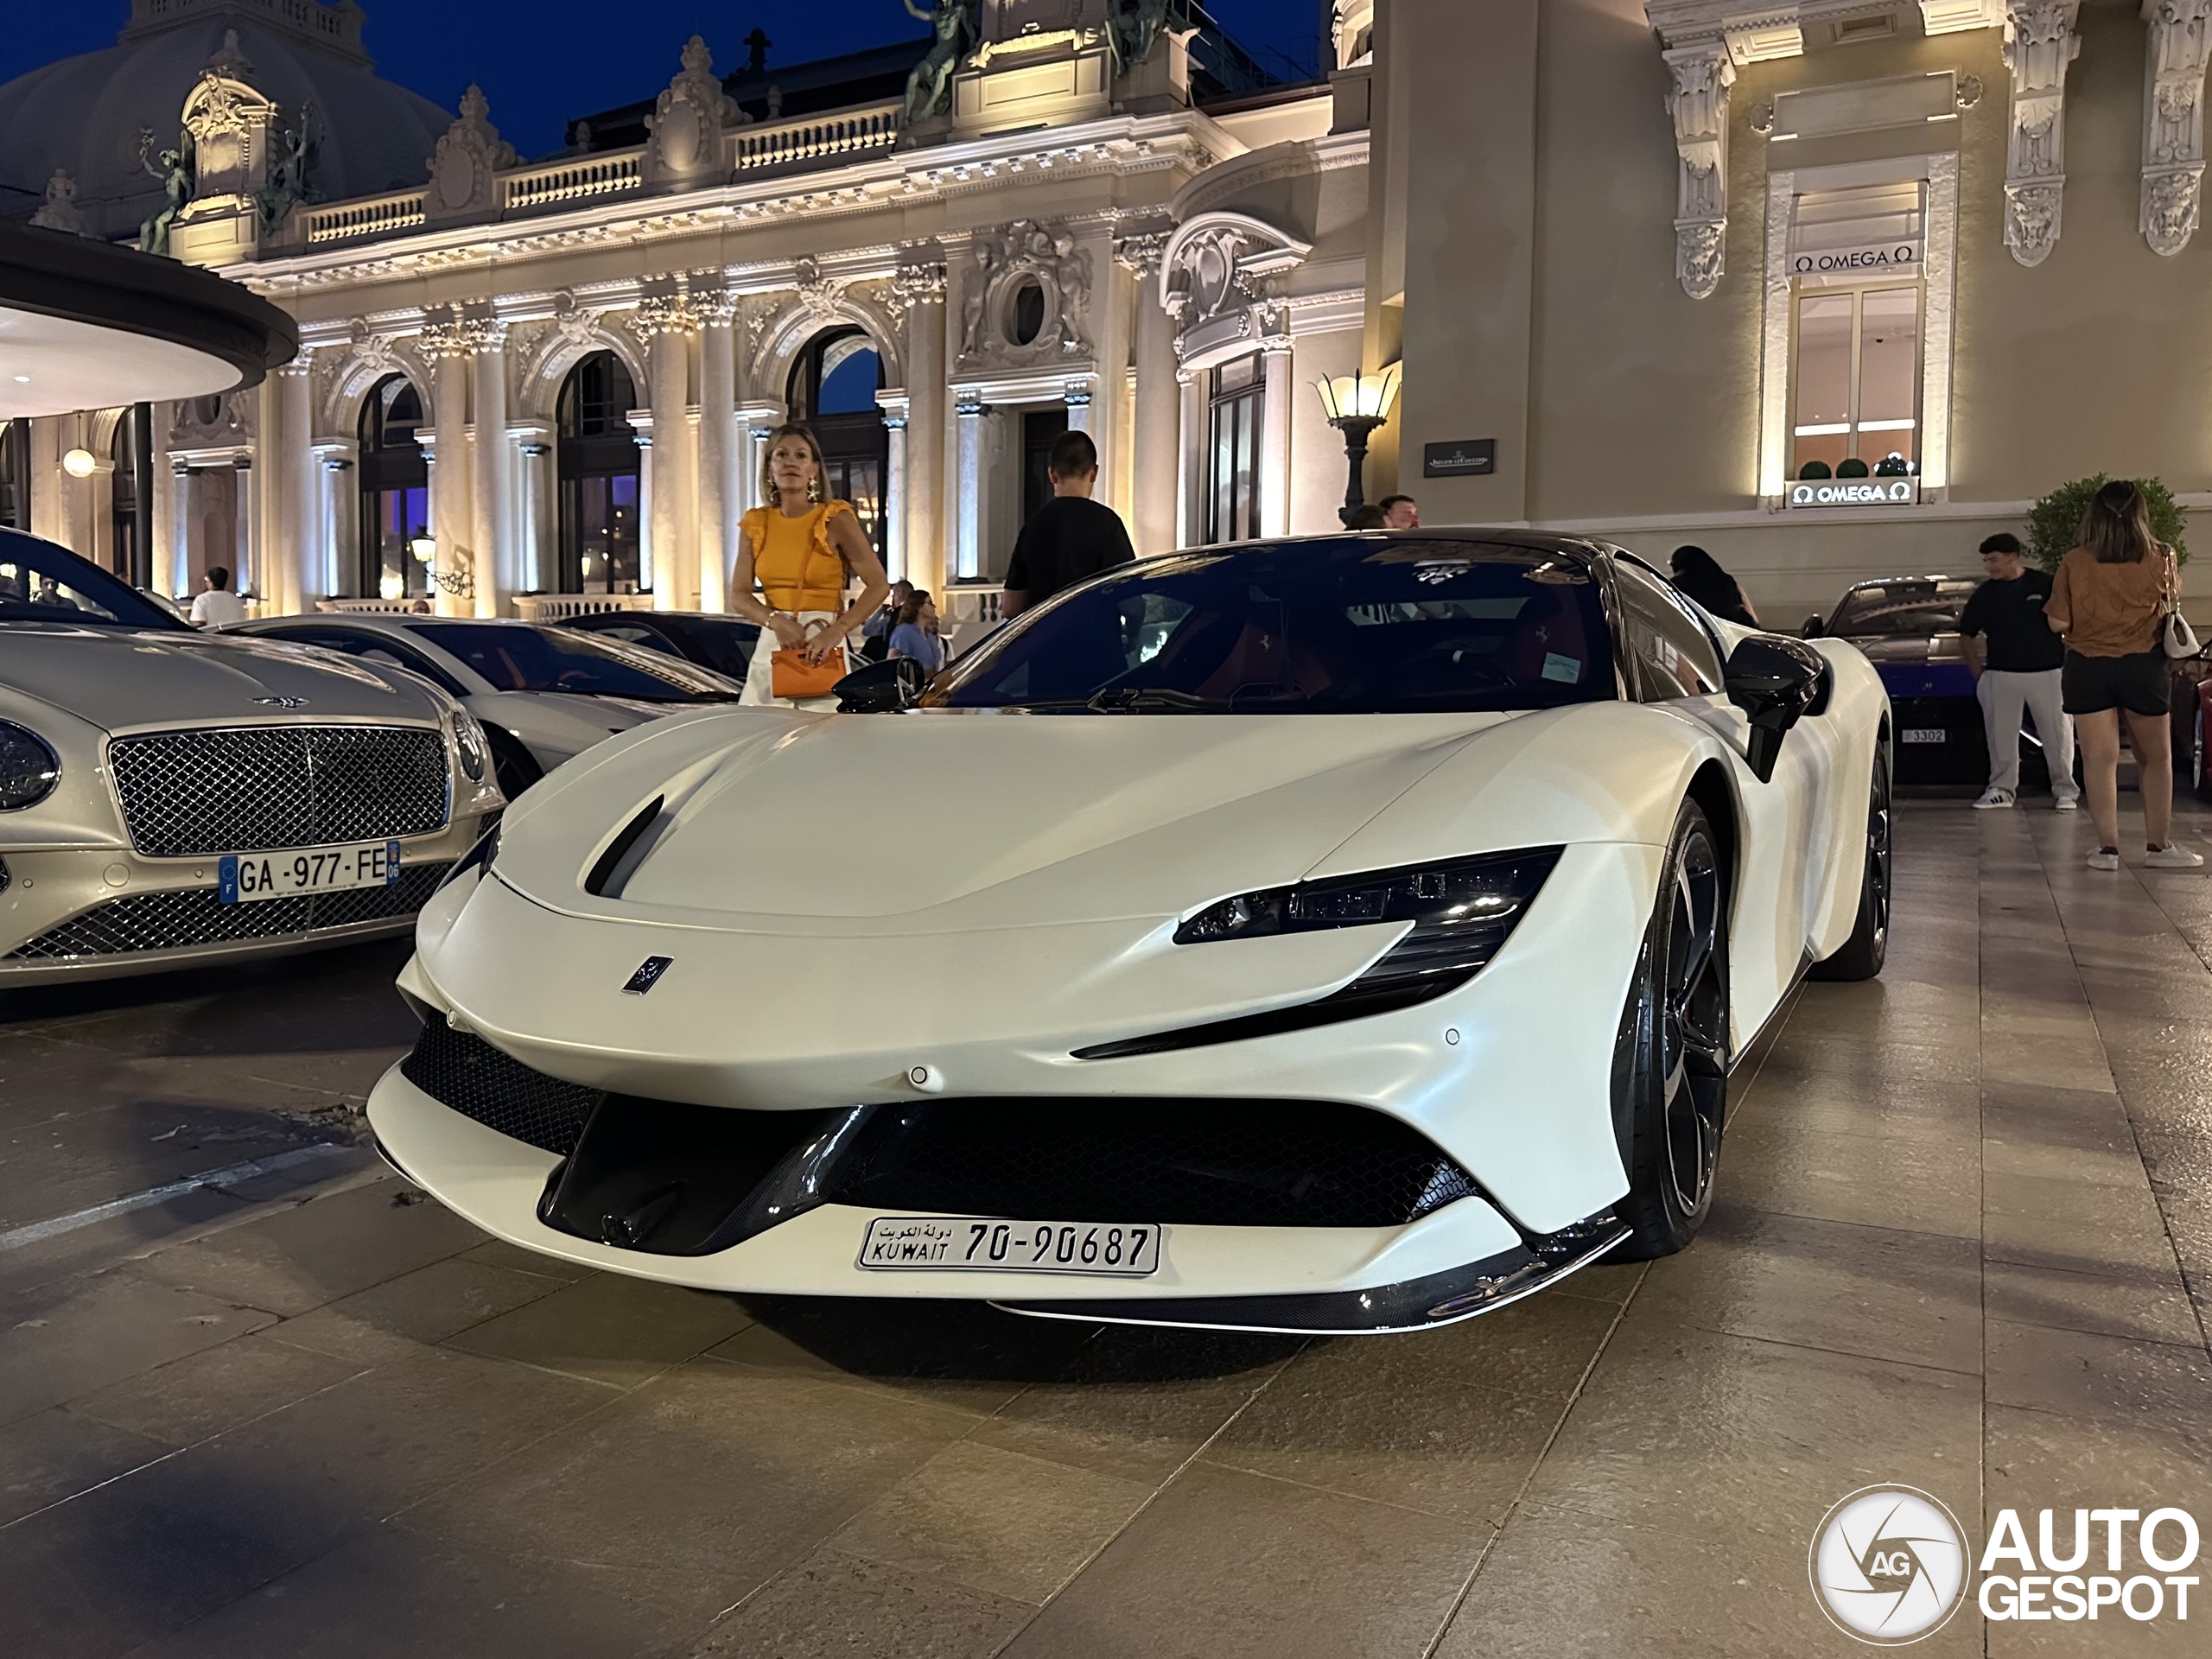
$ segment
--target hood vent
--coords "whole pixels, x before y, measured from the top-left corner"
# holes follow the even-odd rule
[[[585,892],[594,897],[620,898],[622,887],[651,848],[644,840],[658,818],[666,797],[657,796],[632,818],[606,847],[594,864],[583,884]]]

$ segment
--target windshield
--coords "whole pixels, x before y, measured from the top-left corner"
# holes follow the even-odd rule
[[[60,546],[17,532],[0,529],[0,622],[66,623],[176,632],[189,626],[109,574]]]
[[[1041,713],[1368,713],[1525,710],[1613,697],[1616,682],[1599,591],[1586,562],[1573,555],[1471,541],[1343,538],[1180,554],[1127,567],[1071,589],[1002,630],[938,677],[924,706],[1018,709]]]
[[[1840,602],[1827,632],[1841,636],[1927,635],[1956,631],[1961,608],[1977,584],[1964,579],[1923,579],[1882,583],[1853,588]]]
[[[603,696],[658,702],[693,702],[736,700],[742,687],[678,659],[646,653],[557,628],[510,624],[455,622],[420,622],[410,630],[459,658],[499,690]]]

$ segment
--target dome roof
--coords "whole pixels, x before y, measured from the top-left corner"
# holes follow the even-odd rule
[[[295,0],[133,0],[131,20],[113,47],[56,61],[0,85],[0,181],[39,200],[57,168],[73,175],[86,233],[109,238],[129,235],[163,202],[162,184],[140,168],[138,134],[149,129],[157,149],[176,144],[186,97],[231,31],[251,68],[241,76],[283,108],[288,124],[306,105],[316,110],[320,149],[308,183],[325,200],[373,194],[423,181],[429,157],[454,117],[425,98],[377,77],[359,43],[361,11],[348,0],[334,6]]]

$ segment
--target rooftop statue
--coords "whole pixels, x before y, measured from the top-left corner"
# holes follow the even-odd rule
[[[319,156],[321,132],[315,108],[311,104],[302,108],[297,124],[289,131],[278,130],[268,162],[266,186],[254,198],[264,230],[272,232],[280,227],[295,205],[321,200],[311,177]]]
[[[1108,33],[1117,73],[1128,72],[1145,61],[1166,23],[1171,0],[1115,0],[1108,22]]]
[[[979,17],[980,0],[939,0],[933,10],[925,10],[912,0],[901,0],[908,14],[931,25],[935,36],[931,48],[910,74],[906,88],[906,115],[909,124],[939,112],[950,101],[952,77],[960,62],[980,36]]]
[[[165,193],[164,207],[141,225],[138,244],[141,251],[168,255],[170,228],[194,196],[196,182],[193,138],[188,131],[180,131],[177,148],[159,152],[157,160],[151,152],[155,137],[149,130],[140,130],[138,158],[145,171],[162,182]]]

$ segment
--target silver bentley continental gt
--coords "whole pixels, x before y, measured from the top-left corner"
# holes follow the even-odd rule
[[[140,973],[311,949],[405,931],[443,875],[504,807],[484,735],[471,715],[439,690],[403,670],[369,665],[306,647],[200,632],[90,563],[47,541],[0,529],[0,988]]]

